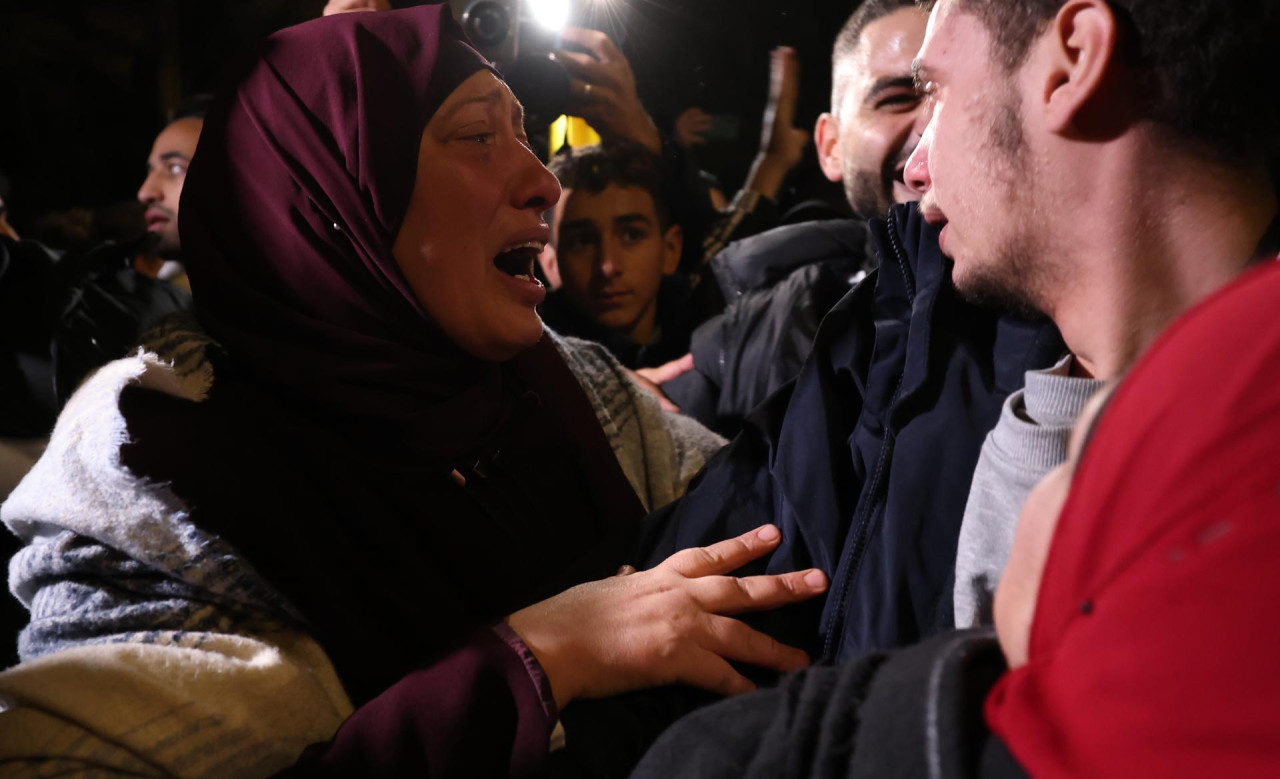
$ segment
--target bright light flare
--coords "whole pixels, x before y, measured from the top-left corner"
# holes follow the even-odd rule
[[[542,26],[551,31],[558,31],[567,25],[570,13],[570,0],[528,0],[528,4],[533,17]]]

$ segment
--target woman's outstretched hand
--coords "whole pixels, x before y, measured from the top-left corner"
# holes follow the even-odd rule
[[[538,659],[550,681],[557,704],[562,707],[575,698],[604,696],[647,687],[683,683],[727,695],[754,690],[754,685],[731,667],[729,661],[744,662],[784,672],[808,666],[807,654],[752,629],[728,615],[773,608],[809,599],[826,591],[827,577],[817,569],[781,574],[737,578],[724,575],[773,550],[781,540],[778,528],[768,525],[744,535],[706,547],[679,551],[653,569],[580,585],[513,614],[508,622]]]

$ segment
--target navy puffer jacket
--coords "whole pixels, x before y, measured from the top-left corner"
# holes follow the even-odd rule
[[[785,572],[816,565],[832,576],[826,598],[755,618],[757,625],[829,662],[908,644],[952,626],[950,606],[958,534],[981,444],[998,419],[1005,398],[1023,385],[1025,371],[1050,366],[1066,349],[1052,323],[1023,323],[962,302],[950,281],[951,262],[940,253],[936,230],[925,223],[913,206],[896,206],[887,219],[870,222],[881,265],[833,308],[823,321],[802,373],[748,416],[742,433],[706,467],[684,498],[649,518],[643,536],[626,554],[646,565],[654,565],[676,550],[718,541],[771,521],[785,531],[781,548],[751,571]]]
[[[728,308],[694,330],[690,345],[695,370],[664,385],[664,389],[683,412],[724,435],[732,436],[741,429],[744,416],[797,375],[807,358],[821,320],[859,278],[876,265],[874,252],[869,246],[867,223],[857,220],[826,220],[782,227],[733,243],[714,258],[711,264]]]
[[[937,230],[927,225],[913,206],[897,206],[886,219],[870,222],[880,267],[846,295],[823,320],[802,373],[747,416],[742,432],[705,467],[683,498],[650,515],[636,530],[601,549],[575,572],[577,581],[613,575],[622,562],[650,568],[680,549],[709,544],[772,522],[783,530],[783,542],[770,557],[741,569],[740,575],[788,572],[816,565],[832,578],[826,597],[745,618],[751,625],[826,662],[852,660],[870,652],[906,646],[953,627],[951,602],[958,535],[981,445],[998,418],[1006,396],[1023,386],[1025,371],[1051,366],[1066,350],[1054,326],[1019,322],[961,301],[950,282],[950,264],[937,245]],[[599,701],[576,702],[563,713],[566,726],[579,746],[565,753],[595,775],[624,774],[670,722],[709,698],[686,688],[662,688]]]

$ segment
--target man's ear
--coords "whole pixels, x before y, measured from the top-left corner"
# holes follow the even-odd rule
[[[682,228],[678,225],[673,225],[668,228],[663,237],[663,275],[671,275],[677,270],[682,256],[683,242],[683,235]]]
[[[817,149],[819,162],[824,175],[832,182],[839,182],[843,180],[842,155],[839,140],[839,123],[832,113],[823,113],[818,119],[815,129],[814,138]]]
[[[1069,0],[1058,12],[1043,39],[1044,50],[1040,53],[1048,60],[1043,79],[1043,95],[1046,124],[1050,132],[1065,133],[1106,89],[1106,81],[1114,73],[1118,28],[1117,20],[1106,0]]]

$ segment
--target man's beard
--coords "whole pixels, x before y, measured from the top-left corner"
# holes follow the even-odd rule
[[[882,176],[875,172],[865,170],[845,171],[843,179],[846,197],[855,214],[862,219],[871,219],[885,216],[893,204],[892,198],[886,195],[886,191],[891,192],[891,186],[886,189]]]
[[[896,202],[894,195],[894,187],[902,178],[902,172],[915,147],[905,147],[898,150],[896,157],[885,160],[883,168],[878,171],[854,168],[847,157],[843,164],[842,176],[846,197],[855,214],[862,219],[885,217]]]
[[[1031,233],[1033,220],[1022,218],[1025,214],[1035,214],[1035,176],[1028,175],[1029,155],[1023,132],[1020,104],[1017,94],[1010,87],[993,113],[988,135],[987,151],[997,163],[991,166],[1005,202],[995,206],[1012,211],[1018,205],[1013,235],[1005,236],[988,263],[976,264],[953,283],[963,299],[980,306],[995,309],[1029,322],[1038,322],[1048,319],[1043,301],[1054,272],[1046,266],[1048,259],[1042,245]]]
[[[1039,273],[1033,254],[1024,240],[1014,239],[1000,249],[996,262],[972,269],[961,278],[955,279],[954,284],[961,297],[972,304],[1010,315],[1019,320],[1035,323],[1048,319],[1035,287]]]

